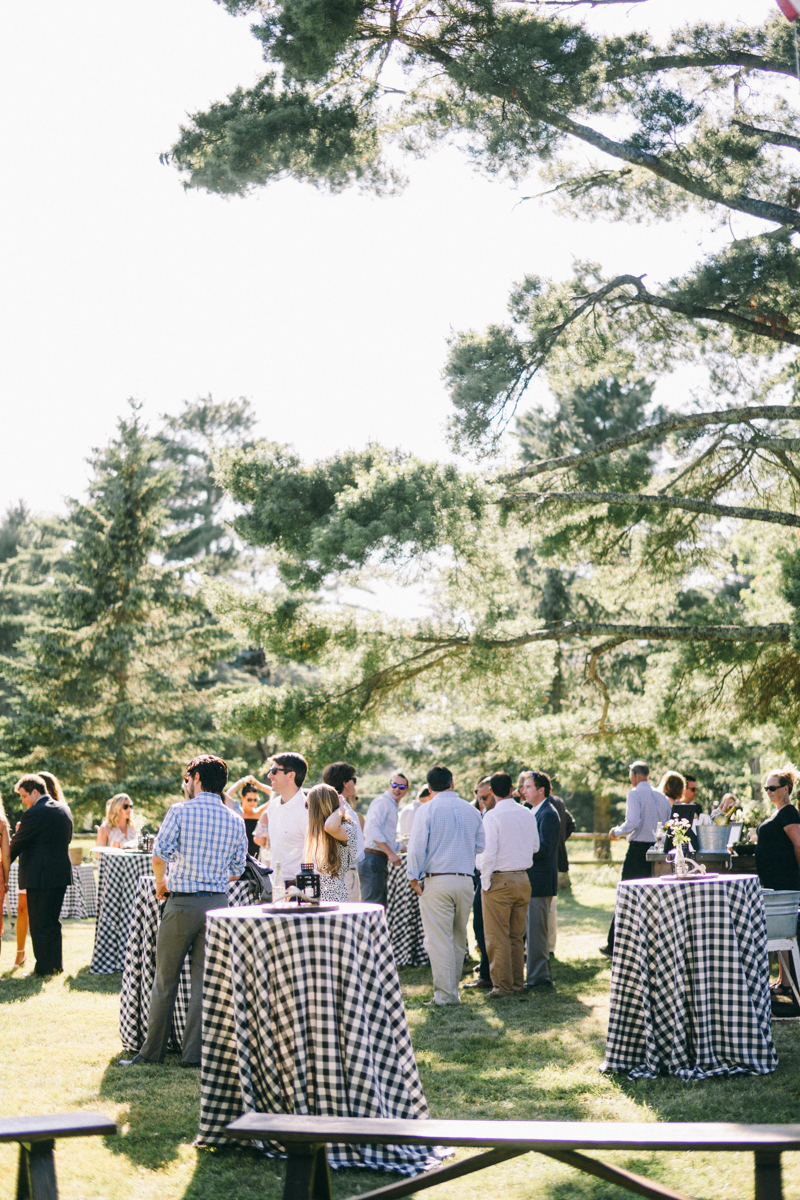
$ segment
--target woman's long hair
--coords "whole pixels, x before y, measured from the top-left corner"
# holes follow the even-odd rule
[[[119,793],[114,796],[107,802],[106,811],[106,820],[111,828],[120,828],[120,816],[123,804],[127,801],[131,803],[130,796],[124,793]],[[133,829],[134,827],[130,818],[127,823],[129,828]]]
[[[66,803],[65,795],[59,781],[52,773],[45,771],[40,771],[39,774],[47,786],[48,794],[61,803]]]
[[[319,872],[331,876],[338,876],[340,872],[340,861],[339,848],[341,844],[324,829],[325,821],[339,808],[339,795],[336,789],[326,784],[318,784],[311,788],[307,795],[309,818],[308,826],[304,847],[304,861],[313,863]]]
[[[10,826],[4,807],[2,796],[0,792],[0,826],[5,825],[10,835]]]

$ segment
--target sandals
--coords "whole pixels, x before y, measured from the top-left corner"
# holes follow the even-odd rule
[[[773,996],[781,996],[790,998],[794,998],[794,994],[790,985],[781,985],[780,983],[776,983],[770,986],[770,991]]]
[[[22,967],[26,961],[26,956],[25,951],[20,951],[22,952],[17,952],[14,964],[14,968]]]

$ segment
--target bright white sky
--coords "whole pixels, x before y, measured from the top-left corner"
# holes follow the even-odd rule
[[[598,259],[614,270],[648,272],[650,283],[666,278],[697,254],[704,227],[688,222],[680,232],[565,222],[537,203],[516,204],[521,194],[537,190],[534,180],[520,189],[481,179],[453,149],[407,165],[411,183],[399,198],[379,199],[352,192],[336,197],[288,181],[242,201],[184,192],[174,169],[158,164],[186,114],[255,81],[263,65],[247,19],[234,19],[211,0],[143,0],[121,6],[104,0],[4,0],[0,9],[0,154],[3,167],[0,385],[6,446],[0,483],[0,509],[23,497],[36,512],[57,510],[64,496],[82,494],[88,452],[108,439],[130,395],[141,399],[151,420],[180,408],[183,398],[248,396],[257,408],[261,436],[293,443],[309,459],[376,440],[427,456],[446,454],[443,427],[450,407],[440,377],[449,332],[504,319],[509,286],[526,272],[558,277],[568,274],[573,257]],[[759,21],[774,10],[773,0],[651,0],[645,5],[610,10],[618,27],[675,25],[690,19]]]

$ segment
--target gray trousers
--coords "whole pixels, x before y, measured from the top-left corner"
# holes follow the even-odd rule
[[[552,897],[543,897],[533,896],[529,902],[527,916],[527,941],[526,986],[530,987],[537,984],[552,982],[552,973],[550,963],[548,945],[549,937],[548,920]]]
[[[181,972],[186,955],[191,953],[191,992],[182,1047],[182,1062],[199,1064],[201,1057],[201,1027],[206,911],[227,906],[227,893],[198,893],[173,893],[167,898],[157,936],[155,976],[151,993],[147,1037],[139,1052],[143,1060],[157,1063],[163,1061],[169,1039]]]

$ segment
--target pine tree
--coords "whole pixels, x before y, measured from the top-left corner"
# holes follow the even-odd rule
[[[223,449],[231,447],[249,448],[253,445],[252,434],[256,418],[250,402],[244,399],[218,403],[210,396],[186,403],[177,417],[164,416],[158,439],[162,446],[165,463],[175,468],[177,480],[173,491],[166,501],[168,514],[172,522],[166,551],[170,562],[190,565],[208,576],[222,575],[243,564],[242,546],[234,541],[223,515],[225,492],[215,478],[214,459]]]
[[[174,474],[156,465],[162,448],[149,437],[134,403],[129,418],[120,420],[116,437],[90,459],[92,474],[86,503],[70,502],[68,521],[70,545],[57,570],[40,622],[22,640],[23,657],[14,674],[23,699],[13,720],[6,721],[6,747],[16,758],[53,771],[71,788],[80,808],[97,808],[114,791],[126,790],[140,797],[158,798],[177,791],[182,767],[213,730],[208,698],[195,683],[231,645],[208,619],[203,604],[184,587],[180,574],[164,565],[166,505],[175,488]]]

